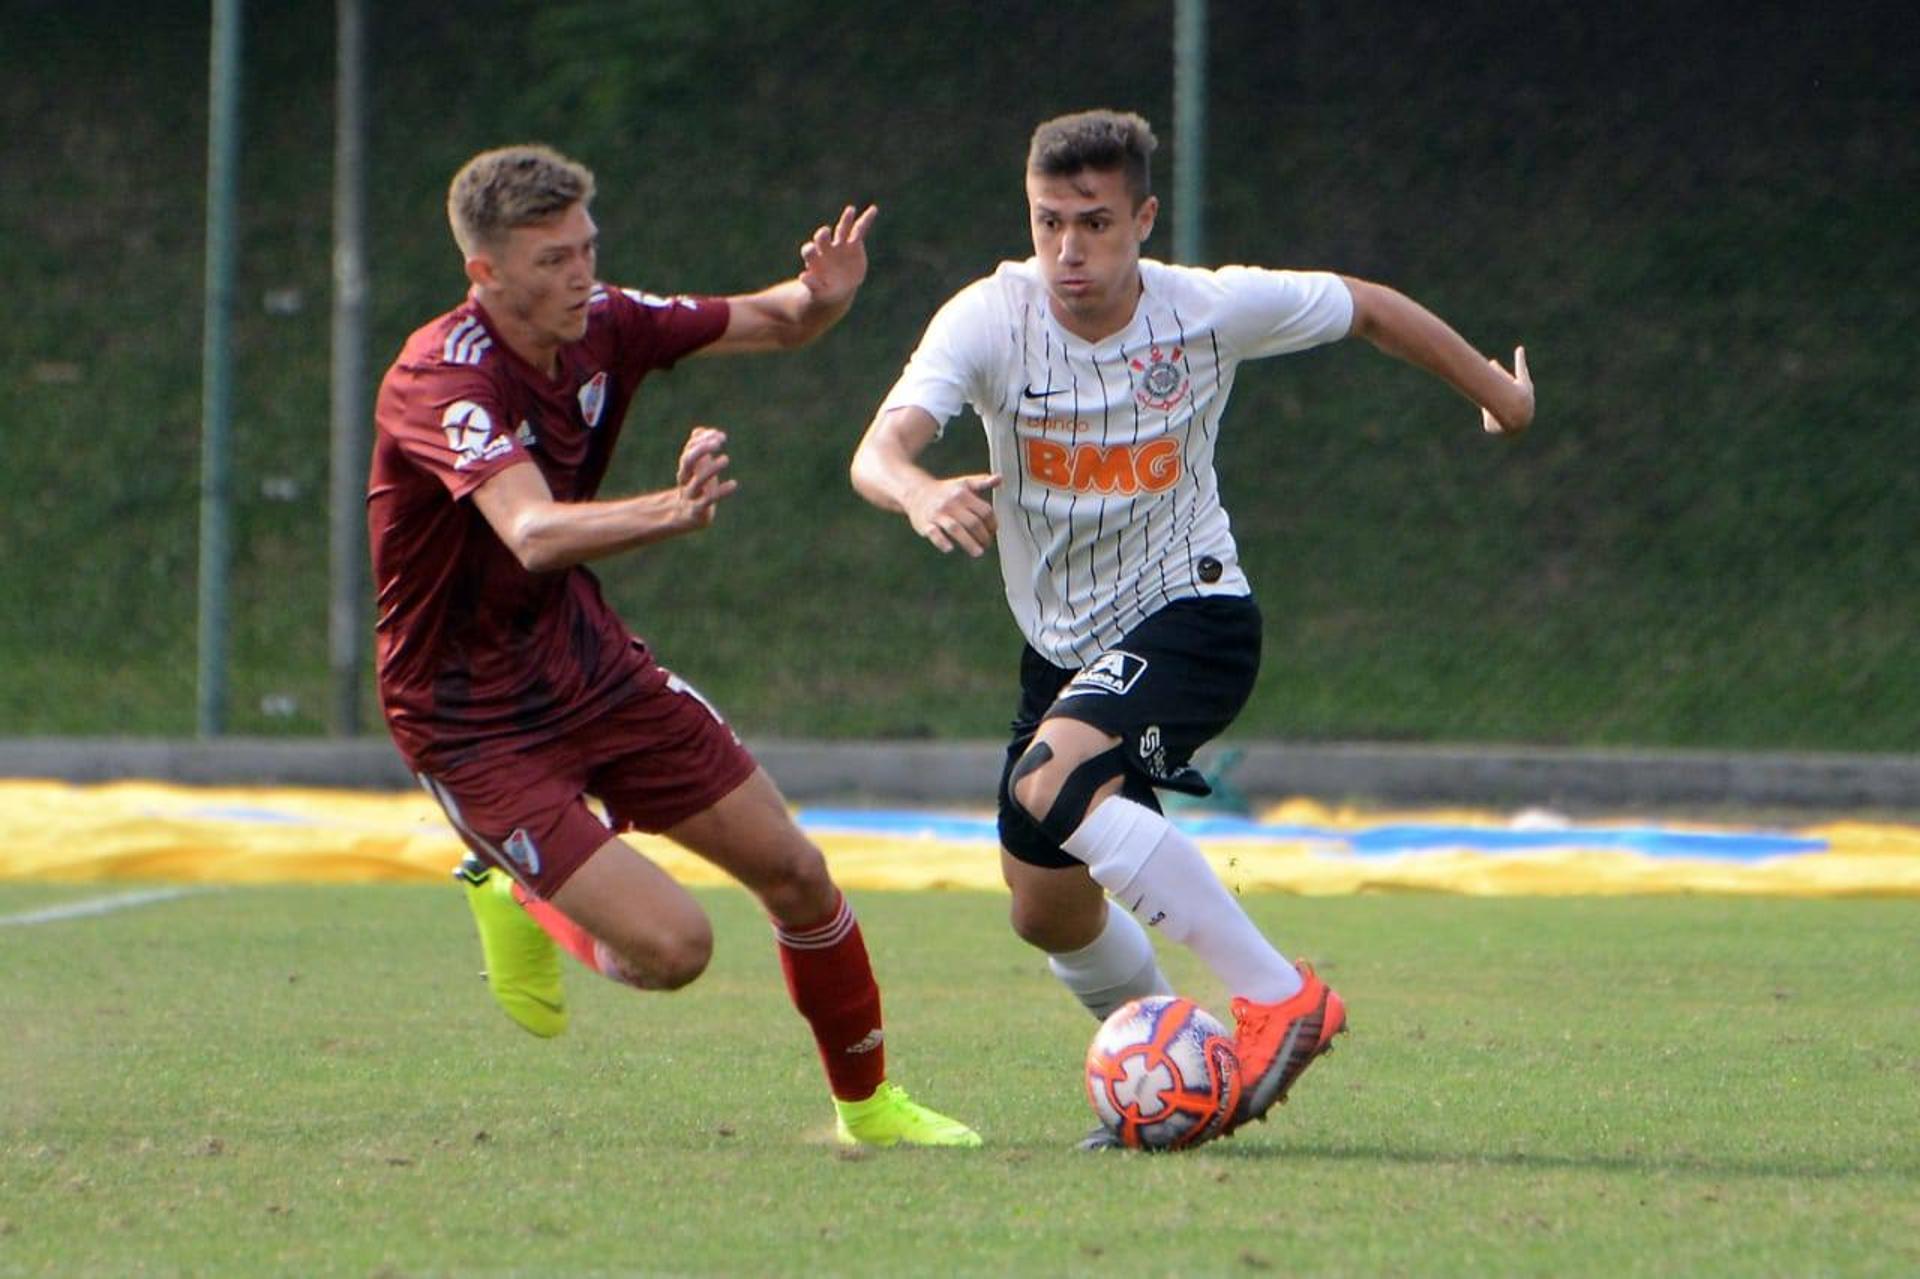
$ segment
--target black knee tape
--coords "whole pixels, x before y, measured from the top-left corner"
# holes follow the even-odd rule
[[[1033,742],[1016,762],[1007,779],[1008,797],[1013,798],[1013,789],[1024,776],[1038,769],[1053,758],[1053,752],[1046,742]],[[1012,801],[1017,804],[1016,798]]]
[[[1125,748],[1120,744],[1089,758],[1070,771],[1047,813],[1037,814],[1025,809],[1014,789],[1020,779],[1053,759],[1053,752],[1045,742],[1036,742],[1018,761],[1010,776],[1008,787],[1010,798],[1025,811],[1055,843],[1063,843],[1083,821],[1097,790],[1125,772]]]

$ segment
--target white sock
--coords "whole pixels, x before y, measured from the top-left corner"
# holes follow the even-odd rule
[[[1212,870],[1199,848],[1161,815],[1125,797],[1113,796],[1095,806],[1062,846],[1088,865],[1091,877],[1135,916],[1170,939],[1185,945],[1211,969],[1232,994],[1261,1003],[1279,1002],[1299,991],[1304,981],[1296,968],[1266,940]]]
[[[1051,971],[1097,1019],[1103,1020],[1127,1001],[1148,995],[1174,993],[1157,963],[1152,942],[1137,920],[1125,911],[1114,909],[1111,902],[1102,902],[1106,909],[1105,924],[1095,940],[1079,950],[1047,956]]]

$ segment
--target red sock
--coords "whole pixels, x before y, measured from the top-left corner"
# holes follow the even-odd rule
[[[843,894],[825,922],[802,928],[775,927],[781,964],[794,1005],[811,1026],[834,1098],[842,1100],[866,1100],[886,1078],[880,996],[858,924]]]
[[[533,895],[516,880],[511,887],[514,897],[543,930],[565,950],[591,970],[623,983],[632,984],[598,940],[551,903]]]

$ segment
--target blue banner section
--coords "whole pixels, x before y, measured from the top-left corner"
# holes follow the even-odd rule
[[[1655,858],[1707,859],[1737,862],[1829,851],[1826,839],[1764,831],[1688,831],[1649,826],[1628,827],[1569,824],[1537,829],[1449,823],[1390,823],[1348,826],[1266,822],[1234,816],[1175,816],[1176,826],[1199,839],[1236,839],[1315,843],[1352,856],[1377,857],[1454,850],[1494,855],[1535,853],[1562,850],[1618,850]],[[797,813],[802,827],[811,831],[906,836],[963,841],[996,841],[995,823],[991,817],[844,808],[803,808]]]

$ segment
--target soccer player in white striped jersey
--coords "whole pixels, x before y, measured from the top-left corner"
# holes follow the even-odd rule
[[[1239,363],[1357,336],[1439,378],[1480,407],[1485,431],[1511,437],[1532,423],[1535,396],[1523,349],[1515,348],[1512,371],[1480,354],[1437,316],[1392,288],[1328,272],[1173,266],[1140,256],[1159,211],[1149,180],[1154,134],[1134,113],[1090,111],[1043,122],[1034,133],[1025,174],[1034,257],[1006,264],[960,291],[939,310],[859,445],[850,470],[856,491],[879,508],[899,513],[937,549],[979,556],[997,539],[1006,596],[1025,639],[1020,701],[999,794],[1002,859],[1016,934],[1048,955],[1052,971],[1097,1018],[1135,997],[1169,990],[1143,924],[1192,949],[1230,991],[1245,1092],[1230,1129],[1265,1115],[1346,1025],[1345,1005],[1306,964],[1290,962],[1256,929],[1192,841],[1162,817],[1155,788],[1206,793],[1191,754],[1229,725],[1252,689],[1260,654],[1260,619],[1219,498],[1212,453]],[[919,459],[965,405],[983,420],[991,453],[988,473],[936,476]]]

